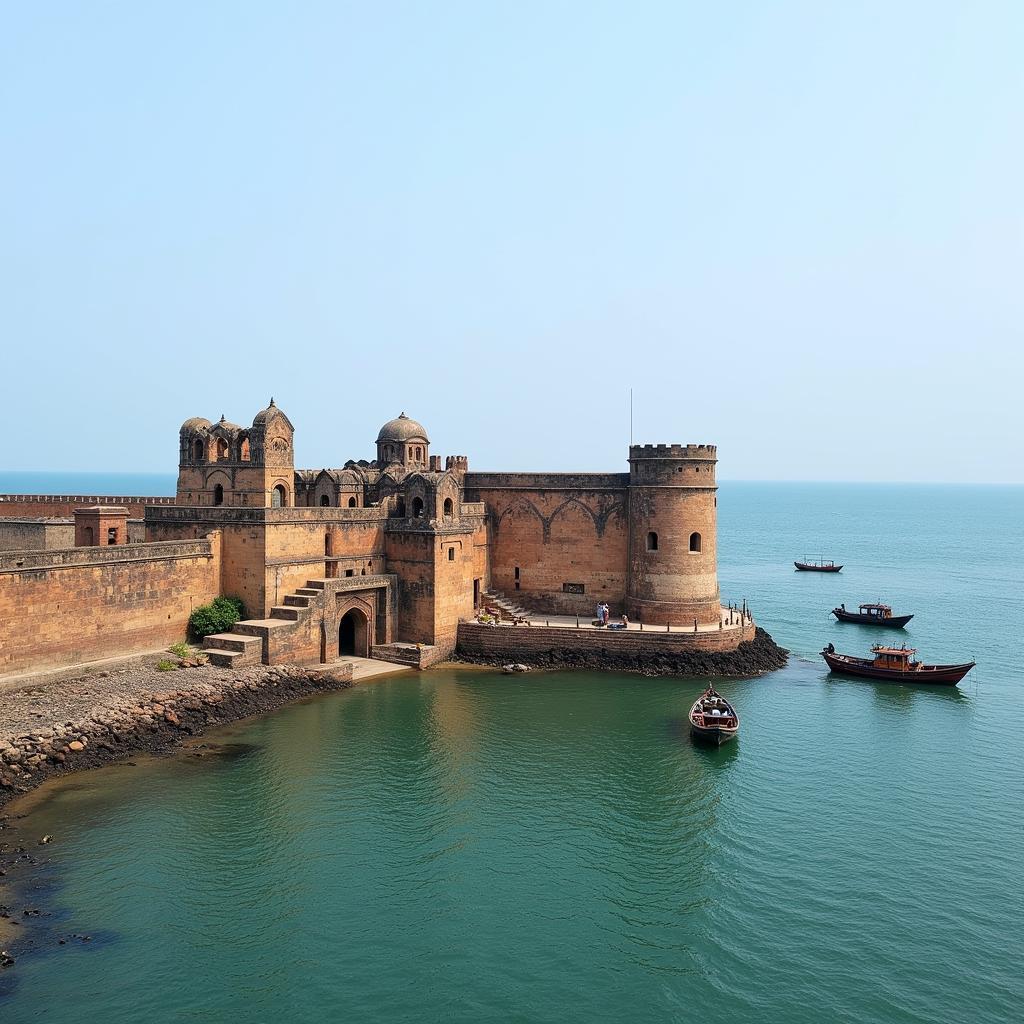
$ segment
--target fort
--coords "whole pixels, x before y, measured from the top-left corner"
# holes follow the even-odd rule
[[[248,618],[203,642],[210,661],[222,667],[324,663],[355,654],[422,667],[456,656],[492,663],[504,659],[547,664],[598,664],[633,669],[730,671],[729,666],[776,667],[727,657],[761,638],[748,609],[722,607],[717,580],[717,452],[713,445],[632,445],[626,473],[484,473],[471,471],[465,455],[432,455],[427,429],[404,413],[384,424],[376,435],[374,459],[347,460],[339,469],[295,469],[293,424],[273,400],[245,426],[193,416],[180,427],[176,497],[0,495],[0,676],[157,649],[183,639],[191,610],[221,594],[241,598]],[[616,633],[592,628],[595,606],[602,602],[630,624]],[[494,627],[502,619],[524,624]]]

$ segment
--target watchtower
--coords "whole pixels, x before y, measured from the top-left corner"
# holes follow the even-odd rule
[[[629,617],[645,623],[687,626],[693,624],[716,625],[720,616],[716,552],[716,447],[711,445],[632,445],[629,450],[630,473],[629,492],[629,554],[627,572],[626,607]]]

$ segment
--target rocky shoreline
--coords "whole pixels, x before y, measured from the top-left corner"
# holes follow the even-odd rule
[[[36,688],[29,684],[0,698],[0,809],[51,779],[126,759],[141,753],[168,753],[209,729],[273,710],[306,695],[342,690],[352,686],[352,667],[344,663],[330,668],[254,667],[235,672],[204,666],[164,673],[147,666],[48,682]],[[43,942],[35,919],[50,916],[31,903],[31,888],[51,836],[23,836],[10,817],[0,814],[0,973],[15,962],[14,950]],[[53,936],[54,943],[89,942],[91,936]]]
[[[605,650],[550,650],[542,652],[523,651],[516,656],[516,661],[536,669],[581,669],[635,673],[647,676],[729,676],[746,677],[760,675],[780,669],[786,665],[789,652],[775,643],[770,634],[756,626],[754,639],[741,644],[735,650],[720,652],[697,651],[668,654],[654,652],[641,654],[612,652]],[[452,661],[500,668],[505,659],[488,659],[479,655],[463,659],[457,651]]]
[[[0,713],[0,808],[53,777],[107,764],[140,752],[165,752],[209,728],[272,710],[307,694],[345,689],[351,686],[351,666],[344,664],[327,669],[257,666],[235,672],[209,667],[197,667],[171,673],[149,670],[107,674],[107,699],[100,699],[78,715],[68,715],[62,721],[56,706],[50,716],[31,723],[5,706]],[[58,700],[60,682],[48,686]]]

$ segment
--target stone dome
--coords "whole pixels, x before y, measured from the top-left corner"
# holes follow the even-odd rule
[[[377,438],[377,443],[386,442],[405,442],[413,440],[421,440],[429,444],[429,439],[425,429],[420,423],[408,417],[403,411],[400,416],[387,422],[381,429]]]
[[[192,417],[184,421],[180,429],[180,433],[187,433],[199,429],[209,429],[212,425],[210,421],[203,417]]]
[[[225,416],[222,414],[221,418],[215,426],[227,431],[237,432],[243,429],[241,426],[227,421]]]
[[[253,420],[253,427],[265,424],[276,415],[284,415],[276,405],[272,396],[269,403],[266,408],[257,413]]]

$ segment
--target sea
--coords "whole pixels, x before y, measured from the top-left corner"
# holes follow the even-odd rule
[[[685,713],[705,681],[576,671],[509,676],[462,667],[399,676],[305,701],[205,737],[217,754],[136,761],[73,777],[48,791],[11,829],[27,843],[53,835],[30,898],[54,939],[0,975],[0,1020],[102,1022],[270,1021],[623,1022],[926,1024],[1020,1021],[1024,1004],[1024,653],[1024,487],[723,483],[719,493],[719,568],[723,598],[748,603],[757,621],[792,653],[787,668],[760,678],[721,682],[742,717],[739,739],[717,750],[692,744]],[[832,677],[819,655],[824,644],[861,655],[882,638],[915,647],[930,662],[977,660],[977,667],[958,688],[914,688]],[[836,623],[829,609],[880,599],[915,617],[904,631],[890,632]],[[794,572],[793,560],[806,555],[833,558],[845,567],[836,576]]]

